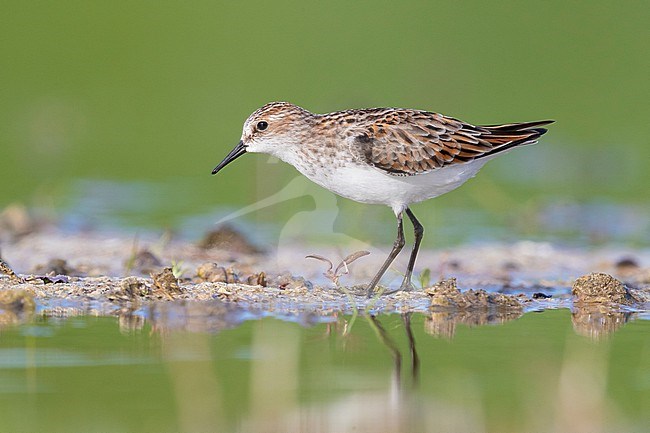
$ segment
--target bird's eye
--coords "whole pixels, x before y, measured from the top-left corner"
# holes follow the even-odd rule
[[[261,121],[257,123],[257,128],[259,131],[263,131],[263,130],[267,129],[268,125],[269,124],[265,121]]]

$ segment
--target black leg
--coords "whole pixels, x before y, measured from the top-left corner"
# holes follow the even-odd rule
[[[402,214],[401,212],[397,215],[398,225],[398,229],[397,238],[394,243],[391,252],[382,266],[371,282],[368,287],[368,297],[372,297],[376,286],[381,278],[404,246],[405,242],[403,230],[403,225]]]
[[[424,232],[424,228],[417,219],[408,206],[405,210],[414,227],[414,235],[415,239],[413,248],[412,250],[404,279],[400,287],[400,290],[412,290],[413,286],[411,279],[413,271],[420,245]]]

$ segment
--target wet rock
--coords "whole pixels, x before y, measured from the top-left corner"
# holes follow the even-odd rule
[[[204,263],[197,268],[197,277],[204,281],[209,282],[238,283],[240,280],[239,276],[235,270],[231,267],[227,268],[220,266],[215,263]]]
[[[18,290],[4,290],[0,291],[0,308],[16,312],[33,312],[35,308],[34,294],[28,290],[20,289]]]
[[[520,310],[522,306],[517,297],[496,293],[489,293],[484,290],[475,290],[471,289],[464,292],[460,292],[456,285],[456,278],[451,278],[442,281],[430,288],[425,289],[425,293],[431,297],[431,308],[436,309],[448,309],[469,310],[482,309],[482,310],[499,308],[504,309],[511,309]]]
[[[572,294],[576,303],[606,303],[629,304],[635,302],[635,300],[624,285],[618,280],[608,274],[602,273],[593,273],[580,277],[574,283],[572,287]]]
[[[163,298],[171,300],[175,298],[173,297],[182,293],[178,280],[174,275],[171,267],[165,267],[160,273],[152,275],[154,287],[153,294],[159,298]]]
[[[146,249],[142,249],[137,252],[134,256],[129,259],[125,265],[126,268],[142,274],[150,274],[160,269],[163,264],[157,256],[150,251]]]
[[[532,296],[533,299],[548,299],[552,297],[551,295],[546,294],[542,292],[534,292]]]
[[[242,234],[227,224],[215,230],[208,232],[198,244],[199,247],[205,249],[216,249],[245,254],[257,254],[261,252],[261,250],[255,246]]]
[[[438,282],[431,287],[425,289],[425,293],[430,296],[435,297],[440,297],[444,302],[444,299],[453,296],[459,296],[460,292],[457,288],[457,282],[455,278],[449,278]]]

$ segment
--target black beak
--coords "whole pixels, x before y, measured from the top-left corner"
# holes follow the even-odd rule
[[[246,153],[246,147],[241,140],[230,153],[225,157],[223,161],[216,166],[212,171],[213,175],[217,173],[224,167],[239,157]]]

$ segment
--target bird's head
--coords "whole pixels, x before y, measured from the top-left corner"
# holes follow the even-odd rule
[[[287,162],[291,162],[292,157],[296,154],[295,150],[301,143],[304,135],[308,133],[314,115],[301,107],[285,102],[274,102],[265,105],[251,114],[244,124],[241,139],[235,147],[211,173],[215,174],[228,164],[247,152],[254,153],[266,153]]]

